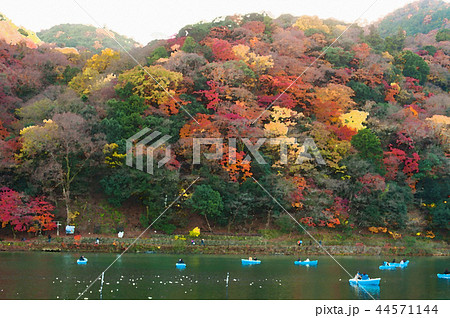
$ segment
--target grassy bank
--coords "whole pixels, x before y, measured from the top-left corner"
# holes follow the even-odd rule
[[[397,240],[388,240],[375,235],[369,236],[353,236],[348,238],[336,237],[318,237],[322,242],[322,247],[305,236],[296,236],[292,235],[276,236],[266,233],[258,236],[242,236],[212,235],[195,238],[196,245],[191,244],[191,238],[177,239],[173,236],[156,234],[139,240],[127,251],[138,253],[150,252],[163,253],[223,254],[271,255],[275,254],[294,255],[325,255],[324,247],[331,255],[395,255],[402,256],[427,255],[446,256],[450,255],[448,243],[442,241],[432,240],[423,238],[407,237]],[[24,241],[3,239],[0,243],[0,251],[36,251],[59,252],[63,251],[84,252],[105,252],[114,253],[121,252],[129,246],[134,240],[133,238],[100,237],[100,244],[95,244],[96,237],[83,237],[80,241],[76,241],[70,236],[62,236],[54,238],[49,243],[46,237],[41,236]],[[297,240],[303,240],[303,246],[297,246]],[[201,238],[204,238],[204,245],[201,244]]]

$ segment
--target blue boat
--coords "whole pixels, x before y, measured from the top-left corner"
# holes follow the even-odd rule
[[[350,285],[369,286],[379,286],[381,279],[381,278],[368,279],[364,280],[352,278],[353,279],[349,279],[349,281]]]
[[[399,267],[391,265],[387,265],[385,261],[385,264],[379,266],[379,269],[382,270],[395,270]]]
[[[176,268],[186,268],[186,264],[184,263],[176,263]]]
[[[261,260],[255,260],[245,259],[241,259],[242,266],[243,265],[252,265],[261,264]]]
[[[450,279],[450,274],[437,274],[437,277],[443,279]]]
[[[316,266],[318,264],[318,260],[315,260],[311,261],[295,261],[294,263],[295,265],[312,266]]]
[[[390,263],[390,265],[393,265],[400,268],[404,268],[408,266],[409,262],[409,260],[406,261],[402,263]]]
[[[406,261],[402,263],[390,263],[385,261],[382,266],[386,266],[398,268],[406,268],[408,266],[409,262],[409,260]]]
[[[77,259],[79,260],[77,260],[77,264],[82,265],[88,264],[87,263],[88,259],[86,258],[84,258],[84,260]]]

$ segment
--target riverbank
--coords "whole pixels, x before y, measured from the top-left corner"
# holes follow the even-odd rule
[[[359,255],[430,256],[450,256],[449,246],[446,242],[410,237],[400,240],[387,241],[376,237],[354,237],[344,240],[322,240],[322,247],[307,238],[300,238],[303,243],[301,247],[296,243],[299,238],[289,236],[285,237],[269,238],[262,236],[202,236],[202,238],[182,238],[160,234],[140,239],[128,249],[128,252],[137,253],[158,253],[211,254],[223,255],[232,254],[255,255],[324,255],[328,252],[333,255]],[[23,241],[7,239],[0,241],[0,251],[32,251],[55,252],[93,252],[116,253],[123,252],[135,239],[129,238],[99,237],[101,243],[95,244],[96,237],[83,237],[77,241],[71,236],[62,236],[54,238],[49,243],[47,238],[41,236]],[[194,239],[195,245],[190,241]]]

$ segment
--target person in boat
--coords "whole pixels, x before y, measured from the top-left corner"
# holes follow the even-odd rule
[[[443,274],[450,274],[450,272],[448,268],[446,268]]]
[[[84,256],[80,256],[79,261],[85,261],[85,260]]]
[[[305,261],[305,262],[309,262],[310,260],[308,257]]]
[[[363,273],[362,277],[361,275],[361,280],[368,280],[369,278],[369,276],[365,273]]]
[[[403,259],[402,259],[399,264],[401,265],[405,264],[404,263]]]
[[[396,259],[393,259],[392,263],[396,263]]]
[[[255,257],[254,256],[253,260],[256,261],[259,259]]]
[[[301,262],[301,259],[299,258],[298,257],[297,262]]]
[[[356,280],[360,280],[362,278],[360,272],[358,271],[355,276],[354,279]]]
[[[184,264],[184,263],[183,259],[180,258],[177,263],[180,264]]]
[[[251,257],[249,257],[248,260],[251,261],[254,259]]]

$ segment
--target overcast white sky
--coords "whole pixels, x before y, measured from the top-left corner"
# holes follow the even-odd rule
[[[177,33],[183,26],[201,21],[210,21],[219,16],[265,11],[275,18],[286,12],[296,16],[303,15],[316,15],[322,18],[333,17],[351,23],[367,10],[361,18],[361,22],[367,21],[371,22],[415,0],[247,0],[138,0],[0,0],[0,11],[17,24],[34,31],[39,31],[63,23],[76,23],[89,24],[99,27],[92,19],[93,17],[99,24],[144,44],[156,38],[166,38]],[[78,6],[76,1],[90,14],[92,18]]]

